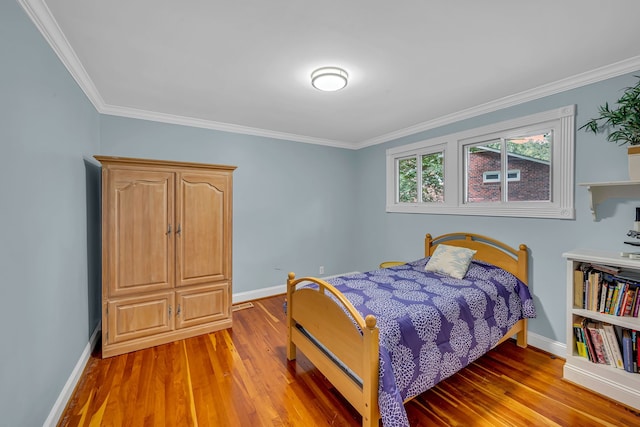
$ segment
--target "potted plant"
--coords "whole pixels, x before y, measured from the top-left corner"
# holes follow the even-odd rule
[[[640,80],[635,86],[626,88],[623,94],[617,102],[617,108],[611,108],[607,102],[598,108],[599,116],[590,120],[579,128],[596,134],[608,130],[607,140],[616,143],[621,146],[628,144],[629,166],[629,179],[636,181],[640,181]],[[640,76],[635,77],[640,79]]]

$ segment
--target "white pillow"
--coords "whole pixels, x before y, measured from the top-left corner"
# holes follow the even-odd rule
[[[445,274],[458,279],[464,278],[472,258],[476,251],[471,249],[460,247],[439,244],[436,248],[433,254],[425,266],[425,270],[438,273]]]

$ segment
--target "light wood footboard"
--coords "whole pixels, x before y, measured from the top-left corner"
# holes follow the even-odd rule
[[[377,426],[380,417],[377,400],[378,393],[379,335],[375,317],[370,315],[364,319],[344,296],[330,284],[320,279],[307,277],[296,279],[294,273],[289,273],[287,285],[287,323],[288,327],[287,356],[288,360],[295,360],[298,347],[314,365],[340,392],[363,417],[362,427]],[[306,285],[312,283],[318,286],[298,288],[300,284]]]

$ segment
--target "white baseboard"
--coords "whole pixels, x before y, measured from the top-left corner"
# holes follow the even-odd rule
[[[232,296],[232,303],[234,304],[252,300],[274,296],[283,294],[287,292],[286,284],[282,284],[266,288],[250,291],[235,293]],[[326,279],[351,274],[360,273],[357,271],[321,277],[319,278]]]
[[[101,322],[98,322],[98,324],[94,330],[86,346],[74,368],[70,376],[66,382],[63,388],[42,427],[55,427],[59,421],[62,414],[81,376],[88,361],[92,351],[96,346],[98,334],[101,329]]]
[[[532,346],[550,353],[562,358],[565,358],[566,354],[566,344],[564,343],[558,342],[532,332],[528,332],[528,345]]]
[[[243,302],[253,300],[269,297],[286,293],[286,284],[283,284],[261,289],[237,293],[232,294],[232,303],[234,304]]]
[[[604,396],[622,403],[635,409],[640,410],[640,391],[637,386],[638,382],[633,375],[621,370],[614,369],[605,376],[600,375],[592,369],[593,364],[585,359],[584,360],[574,357],[564,365],[563,372],[563,378],[566,380],[584,387]]]

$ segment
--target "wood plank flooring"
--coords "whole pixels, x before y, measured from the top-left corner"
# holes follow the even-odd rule
[[[253,302],[255,307],[234,312],[234,328],[102,360],[99,349],[94,352],[59,422],[61,426],[360,426],[361,418],[300,352],[296,362],[286,362],[285,351],[286,330],[283,309],[284,295]],[[562,380],[563,360],[533,348],[522,349],[507,341],[468,367],[405,405],[412,426],[640,426],[640,413]]]

